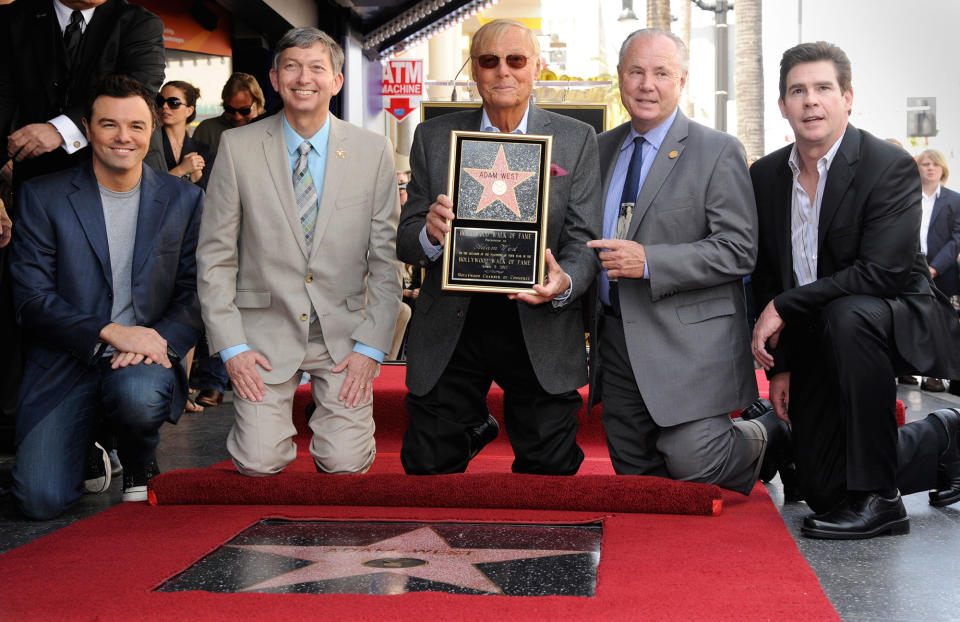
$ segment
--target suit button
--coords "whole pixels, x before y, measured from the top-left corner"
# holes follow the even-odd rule
[[[463,310],[461,310],[457,312],[457,316],[459,319],[463,319],[465,314]]]
[[[300,316],[300,320],[303,321],[307,321],[309,317],[308,314],[301,314]]]
[[[307,283],[311,283],[313,280],[313,276],[308,274],[307,276],[306,274],[305,281]]]

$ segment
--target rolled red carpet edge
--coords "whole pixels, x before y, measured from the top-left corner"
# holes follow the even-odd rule
[[[155,505],[226,504],[476,508],[522,509],[707,515],[718,515],[722,508],[722,490],[714,485],[679,482],[663,478],[641,476],[581,475],[572,477],[495,473],[412,476],[398,473],[336,475],[296,472],[287,472],[264,478],[252,478],[227,469],[208,468],[175,470],[158,475],[150,481],[150,502]]]

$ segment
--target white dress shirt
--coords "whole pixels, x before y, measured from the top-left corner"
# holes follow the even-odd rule
[[[60,115],[48,121],[57,129],[63,140],[62,148],[69,154],[76,152],[87,145],[86,137],[83,131],[75,125],[73,121],[66,115]],[[69,23],[73,10],[63,4],[57,0],[53,4],[62,35]],[[96,9],[95,7],[79,11],[83,19],[81,25],[81,33],[84,33]]]
[[[925,255],[927,252],[927,238],[934,205],[940,194],[941,186],[939,183],[934,193],[929,196],[921,191],[922,198],[921,199],[922,215],[920,229],[920,242],[921,250]]]
[[[817,161],[817,169],[819,176],[815,196],[811,198],[799,182],[798,178],[801,171],[799,156],[795,143],[792,149],[788,162],[793,174],[793,185],[791,207],[791,241],[794,277],[798,286],[802,286],[817,280],[819,233],[819,220],[824,189],[829,169],[843,138],[842,135],[824,156]]]

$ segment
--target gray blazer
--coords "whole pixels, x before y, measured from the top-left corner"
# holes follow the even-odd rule
[[[627,349],[639,390],[654,422],[664,427],[701,419],[744,407],[758,396],[750,350],[742,278],[752,271],[757,255],[757,214],[743,147],[735,138],[690,121],[680,112],[657,153],[641,189],[627,237],[645,246],[650,279],[619,279],[619,292]],[[598,136],[605,197],[619,151],[630,130],[629,122]],[[603,354],[597,347],[592,347],[592,399],[602,398],[602,373],[597,377]]]
[[[595,280],[599,267],[595,252],[584,245],[589,240],[598,237],[601,230],[600,187],[596,137],[590,126],[567,117],[539,109],[531,103],[528,119],[528,134],[554,135],[552,151],[553,174],[550,181],[547,245],[562,268],[573,280],[573,292],[564,304],[556,307],[550,303],[533,306],[518,301],[519,316],[526,347],[537,378],[546,391],[554,394],[579,388],[587,382],[585,345],[580,298]],[[418,240],[430,206],[439,194],[448,194],[450,132],[454,130],[480,131],[481,110],[446,114],[419,125],[415,133],[410,156],[412,179],[407,188],[409,197],[401,212],[397,243],[397,256],[401,261],[427,269],[411,322],[407,350],[407,386],[414,394],[423,395],[432,389],[451,358],[459,338],[471,299],[470,292],[441,291],[442,269],[440,260],[428,261]]]

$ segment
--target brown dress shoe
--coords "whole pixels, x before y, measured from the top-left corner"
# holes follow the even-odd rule
[[[941,379],[932,377],[928,377],[923,380],[920,386],[923,390],[931,392],[944,392],[946,389]]]
[[[195,400],[194,400],[196,404],[206,407],[217,407],[222,403],[224,396],[223,392],[213,389],[203,389],[198,394]]]

